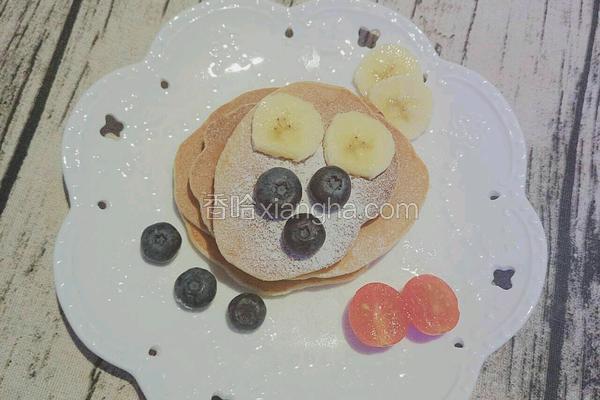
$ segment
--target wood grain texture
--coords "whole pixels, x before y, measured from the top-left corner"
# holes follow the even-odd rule
[[[489,400],[554,399],[600,400],[600,177],[600,33],[598,29],[600,0],[517,0],[495,1],[473,0],[389,0],[380,2],[412,19],[427,34],[443,57],[480,72],[501,90],[518,115],[528,143],[529,168],[527,186],[528,195],[545,226],[550,246],[549,274],[543,298],[520,333],[487,360],[472,398]],[[61,182],[60,143],[65,117],[80,94],[102,75],[142,58],[162,23],[198,1],[186,0],[0,0],[0,247],[0,399],[98,399],[134,400],[140,396],[128,375],[98,359],[78,343],[62,317],[53,291],[52,254],[54,239],[68,208]]]

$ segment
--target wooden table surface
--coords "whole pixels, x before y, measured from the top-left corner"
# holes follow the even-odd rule
[[[527,138],[529,165],[527,193],[544,224],[550,249],[549,273],[542,299],[519,334],[489,358],[483,369],[473,398],[486,400],[535,399],[600,399],[600,128],[599,117],[600,89],[600,41],[599,18],[600,0],[390,0],[381,2],[413,20],[432,40],[443,57],[477,71],[497,86],[514,108]],[[65,118],[80,95],[97,79],[117,68],[141,60],[162,24],[197,1],[183,0],[0,0],[0,262],[0,399],[133,400],[139,398],[132,377],[92,355],[77,341],[61,315],[53,289],[52,256],[55,237],[68,208],[61,180],[60,145]]]

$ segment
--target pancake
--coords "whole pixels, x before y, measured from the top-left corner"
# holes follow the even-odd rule
[[[273,167],[281,167],[293,170],[305,190],[311,178],[317,170],[326,165],[321,144],[314,154],[300,163],[276,158],[254,151],[252,144],[252,120],[255,108],[245,116],[232,134],[218,160],[214,183],[214,192],[225,199],[237,199],[241,203],[248,201],[246,213],[231,201],[224,205],[225,209],[220,218],[213,219],[213,232],[221,254],[231,263],[254,277],[266,281],[285,280],[321,270],[342,259],[351,247],[359,232],[361,225],[373,217],[366,210],[379,210],[390,198],[397,184],[398,167],[398,155],[394,154],[387,169],[373,179],[352,177],[352,191],[343,212],[322,213],[312,208],[306,189],[296,212],[310,211],[320,218],[326,232],[324,244],[313,256],[301,258],[288,255],[281,245],[281,235],[286,221],[252,217],[252,193],[257,178],[264,172]],[[279,89],[274,93],[285,93],[311,103],[320,114],[325,131],[336,115],[352,111],[358,112],[376,119],[377,115],[357,96],[345,88],[309,82],[300,82]]]
[[[390,219],[378,218],[363,225],[355,242],[344,258],[332,266],[311,274],[300,276],[294,279],[307,280],[300,285],[295,285],[291,282],[286,282],[280,285],[259,280],[238,270],[221,256],[215,243],[210,236],[190,224],[194,221],[186,221],[189,239],[199,251],[215,263],[219,265],[240,284],[271,295],[279,295],[307,287],[338,283],[353,279],[368,265],[389,251],[405,233],[415,221],[415,214]],[[396,140],[397,154],[401,155],[398,165],[398,184],[390,201],[391,204],[415,204],[420,207],[424,200],[428,187],[428,175],[426,167],[403,136],[386,123]],[[207,165],[206,170],[210,172],[208,165],[215,165],[217,161],[209,162],[205,160],[218,160],[221,150],[217,147],[206,145],[204,151],[197,155],[193,164],[198,166]],[[187,200],[197,202],[187,190],[182,193],[175,192],[177,206]],[[223,106],[209,117],[214,121],[228,117],[220,112]],[[232,131],[210,130],[224,138],[223,143],[231,135]],[[348,274],[342,279],[330,282],[322,282],[312,278],[328,278],[337,277]],[[206,123],[191,136],[202,135],[207,125]],[[208,191],[212,190],[213,170],[209,175]],[[188,170],[191,166],[187,165],[179,160],[183,167],[179,170]],[[264,89],[263,96],[275,89]],[[181,195],[190,197],[182,200]],[[366,102],[366,104],[376,110],[373,106]],[[187,141],[180,146],[186,146]],[[182,217],[187,218],[182,212]],[[261,91],[255,91],[258,95]]]
[[[413,206],[406,215],[401,214],[396,218],[388,219],[378,218],[367,223],[362,226],[358,236],[347,254],[337,263],[329,267],[316,272],[300,276],[292,279],[305,279],[313,277],[322,278],[328,278],[353,273],[387,253],[400,239],[416,220],[417,216]],[[390,200],[390,204],[413,204],[420,209],[425,198],[428,187],[428,173],[424,164],[401,133],[396,130],[385,121],[383,121],[394,136],[396,144],[396,153],[400,155],[398,165],[398,182]],[[216,164],[225,143],[234,131],[209,130],[211,135],[221,135],[219,146],[211,146],[209,139],[203,152],[197,156],[193,164],[190,175],[190,186],[192,190],[201,193],[206,193],[210,197],[213,192],[212,186]],[[194,179],[195,171],[204,171],[201,175],[204,179]],[[367,102],[366,103],[373,111],[378,112],[374,106]],[[207,217],[202,208],[203,220]],[[212,223],[205,225],[211,230]]]

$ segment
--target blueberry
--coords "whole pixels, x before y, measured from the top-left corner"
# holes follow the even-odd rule
[[[141,250],[143,255],[146,260],[152,263],[161,264],[167,263],[173,259],[181,246],[182,240],[181,236],[175,227],[168,223],[164,222],[160,222],[149,226],[144,229],[141,238]]]
[[[177,279],[174,286],[174,295],[177,302],[182,308],[189,310],[196,311],[208,305],[215,298],[217,287],[217,281],[212,273],[204,269],[196,267],[188,270],[180,275]]]
[[[297,176],[291,171],[287,169],[279,167],[275,167],[263,173],[258,179],[254,188],[254,200],[260,208],[260,212],[271,218],[284,218],[291,215],[300,201],[302,196],[302,186]]]
[[[257,329],[264,321],[266,314],[266,307],[262,298],[255,294],[249,293],[244,293],[237,296],[229,303],[228,310],[228,314],[230,322],[236,329],[246,331]]]
[[[319,203],[327,206],[328,208],[332,206],[343,207],[349,199],[351,191],[351,180],[348,174],[343,170],[336,166],[327,166],[318,170],[311,179],[309,185],[309,190],[314,200]]]
[[[296,256],[307,257],[314,255],[322,246],[326,237],[326,233],[323,224],[318,218],[311,214],[302,213],[296,215],[288,220],[285,225],[283,230],[282,237],[283,244]]]

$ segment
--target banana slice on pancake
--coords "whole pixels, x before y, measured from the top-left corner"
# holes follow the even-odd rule
[[[284,93],[275,93],[263,99],[256,108],[252,123],[252,142],[255,150],[268,155],[298,162],[304,160],[316,152],[321,144],[324,134],[323,122],[320,114],[312,104],[295,96]]]
[[[337,166],[343,169],[351,175],[372,179],[379,175],[388,168],[395,154],[395,143],[391,133],[380,121],[366,114],[355,111],[338,114],[334,117],[325,135],[324,144],[324,153],[327,164]]]

